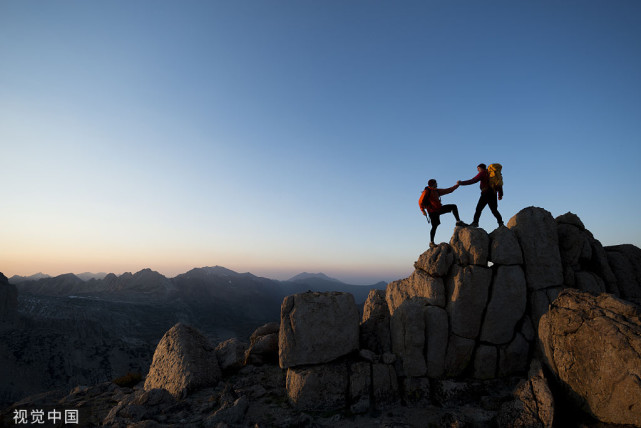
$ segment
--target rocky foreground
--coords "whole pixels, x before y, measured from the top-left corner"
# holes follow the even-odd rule
[[[15,426],[20,415],[30,421],[42,409],[44,422],[57,411],[77,410],[80,426],[149,427],[175,426],[202,427],[291,427],[306,426],[373,427],[482,426],[492,427],[641,426],[641,250],[630,245],[603,248],[575,215],[569,213],[554,219],[548,211],[532,207],[520,211],[507,225],[488,234],[480,228],[456,228],[449,244],[442,244],[421,254],[410,277],[388,284],[387,290],[371,290],[361,318],[350,293],[305,293],[288,296],[282,303],[280,321],[265,325],[254,332],[248,344],[234,338],[213,346],[198,329],[180,323],[169,329],[158,345],[147,375],[65,391],[52,391],[17,402],[0,413],[0,425]],[[0,303],[2,323],[12,323],[12,291],[6,283]]]

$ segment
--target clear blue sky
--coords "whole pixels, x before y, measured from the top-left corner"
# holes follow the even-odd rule
[[[195,267],[217,265],[279,279],[304,271],[321,272],[351,283],[397,280],[411,273],[415,259],[428,247],[429,228],[416,203],[429,178],[436,178],[442,188],[475,176],[478,162],[504,164],[505,197],[498,207],[506,221],[526,206],[541,206],[556,216],[572,210],[604,245],[631,243],[641,247],[639,162],[641,158],[641,3],[637,1],[245,1],[0,1],[0,270],[7,274],[138,271],[146,266],[171,277]],[[476,185],[463,187],[442,199],[457,204],[464,221],[471,221],[480,190]],[[449,241],[454,225],[453,216],[445,215],[436,241]],[[488,209],[481,218],[481,226],[490,232],[497,224]]]

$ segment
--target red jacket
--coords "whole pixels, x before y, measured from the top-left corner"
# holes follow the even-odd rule
[[[480,181],[480,189],[482,193],[493,191],[489,183],[490,177],[488,170],[483,170],[477,174],[474,178],[465,181],[461,181],[460,185],[468,185],[473,184]],[[496,190],[501,198],[503,195],[503,191],[501,186]]]
[[[433,188],[428,186],[424,190],[421,195],[419,199],[419,206],[422,213],[424,209],[430,213],[435,212],[441,209],[442,205],[440,200],[440,196],[453,192],[459,185],[456,185],[446,189]]]

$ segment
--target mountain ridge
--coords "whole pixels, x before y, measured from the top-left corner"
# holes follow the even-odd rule
[[[72,275],[85,282],[89,282],[92,280],[101,280],[134,276],[147,272],[153,272],[158,274],[167,279],[171,280],[181,276],[199,271],[211,275],[229,275],[231,276],[242,275],[273,280],[281,282],[297,282],[311,280],[320,280],[356,286],[366,287],[384,282],[388,282],[383,280],[367,284],[354,284],[331,277],[322,272],[315,273],[311,273],[304,271],[295,275],[288,279],[282,280],[259,276],[249,272],[238,272],[219,265],[211,266],[195,267],[183,273],[178,274],[174,276],[167,276],[147,267],[135,272],[126,271],[120,274],[103,272],[95,273],[90,272],[74,273],[71,272],[57,275],[52,275],[41,272],[30,276],[14,275],[8,278],[9,283],[16,285],[20,283],[29,282],[33,282],[63,277],[70,278]]]
[[[51,275],[45,274],[41,272],[28,276],[14,275],[12,277],[8,278],[10,283],[15,284],[19,282],[21,282],[41,279],[44,278],[51,278]]]
[[[357,303],[363,303],[370,288],[383,288],[387,282],[381,281],[366,285],[349,284],[321,273],[312,274],[304,272],[284,281],[254,275],[250,272],[240,273],[221,266],[195,268],[174,277],[168,277],[149,268],[145,268],[135,273],[125,272],[120,275],[112,273],[107,274],[101,279],[93,277],[85,280],[76,274],[70,273],[54,276],[43,276],[36,279],[13,282],[9,279],[10,283],[16,285],[21,293],[51,296],[99,297],[104,299],[110,297],[122,299],[165,301],[190,292],[211,296],[214,289],[224,294],[231,288],[241,291],[253,290],[258,293],[271,290],[277,293],[281,298],[288,294],[315,289],[315,291],[345,291],[354,293]]]

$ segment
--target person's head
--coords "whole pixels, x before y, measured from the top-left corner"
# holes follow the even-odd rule
[[[438,187],[437,186],[437,182],[436,179],[430,179],[428,182],[428,186],[434,188]]]
[[[477,170],[480,172],[487,169],[486,165],[483,163],[482,163],[477,166]]]

